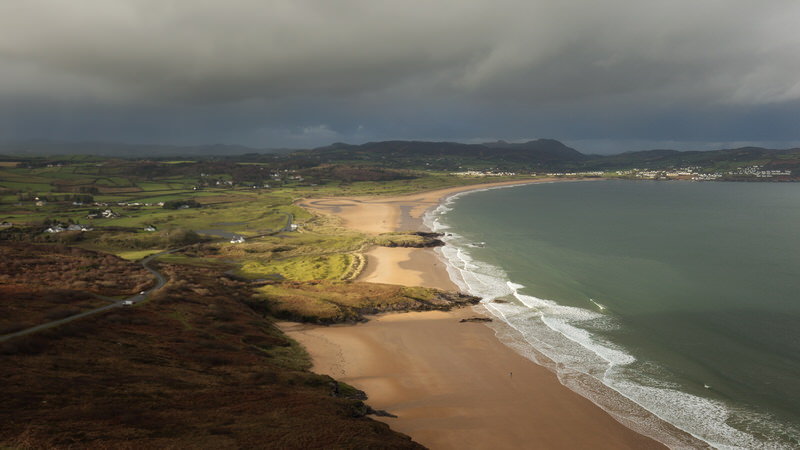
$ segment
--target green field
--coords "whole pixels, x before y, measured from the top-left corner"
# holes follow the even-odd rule
[[[112,253],[134,262],[167,249],[185,248],[177,252],[159,257],[159,261],[175,264],[231,266],[236,274],[248,279],[275,279],[301,282],[350,279],[362,269],[364,262],[362,251],[374,242],[364,234],[340,228],[329,216],[317,216],[297,205],[296,201],[303,198],[342,195],[376,195],[399,194],[485,181],[461,178],[439,173],[415,173],[411,180],[406,171],[401,179],[347,182],[332,178],[316,179],[311,183],[286,175],[293,173],[254,163],[237,164],[184,161],[150,162],[68,158],[57,164],[38,162],[30,167],[7,164],[0,167],[0,196],[0,220],[13,222],[16,234],[4,231],[9,238],[48,243],[66,243],[92,250]],[[92,227],[93,231],[53,234],[42,233],[46,226],[75,223]],[[164,209],[158,203],[193,200],[198,207],[183,209]],[[418,242],[415,236],[383,237],[384,241],[404,244]],[[300,227],[296,232],[280,232],[290,219]],[[247,239],[244,243],[231,244],[229,235],[241,235]],[[71,200],[77,196],[86,201],[77,205]],[[99,212],[112,211],[112,217],[102,217]],[[37,207],[35,197],[47,200]],[[272,179],[271,173],[280,173],[281,179]],[[147,226],[154,226],[156,231],[144,231]],[[265,189],[262,184],[270,184],[273,188]],[[252,189],[255,180],[260,188]],[[386,171],[375,171],[383,177]]]

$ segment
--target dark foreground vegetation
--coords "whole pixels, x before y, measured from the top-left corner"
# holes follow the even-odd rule
[[[248,283],[201,267],[167,266],[162,267],[173,281],[145,304],[99,315],[33,335],[0,344],[3,403],[0,412],[0,444],[14,448],[417,448],[408,437],[391,431],[388,426],[365,417],[368,409],[356,391],[329,378],[308,372],[310,363],[303,350],[283,336],[268,319],[247,306],[253,294]]]

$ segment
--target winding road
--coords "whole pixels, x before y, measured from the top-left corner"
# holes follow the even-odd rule
[[[0,342],[38,332],[50,328],[58,326],[92,315],[106,311],[110,309],[126,306],[131,306],[146,299],[147,295],[163,287],[166,283],[166,278],[160,273],[148,266],[148,263],[153,259],[159,256],[170,253],[185,247],[182,247],[154,254],[144,259],[141,263],[144,268],[156,276],[157,283],[154,287],[148,290],[124,299],[120,300],[94,294],[95,297],[107,300],[114,302],[113,303],[61,319],[32,327],[16,332],[0,336]]]
[[[114,302],[110,304],[61,319],[32,327],[12,333],[0,336],[0,342],[42,331],[50,328],[55,327],[89,316],[103,312],[112,309],[122,307],[130,307],[146,299],[149,294],[158,290],[166,285],[166,278],[159,272],[148,266],[149,262],[158,257],[189,247],[188,245],[156,253],[149,256],[141,261],[142,266],[156,277],[157,281],[156,285],[148,290],[124,299],[118,300],[103,296],[93,294],[95,297]],[[290,213],[277,212],[287,217],[287,224],[277,232],[287,231],[291,231],[293,217]],[[274,232],[253,237],[259,237],[276,233]]]

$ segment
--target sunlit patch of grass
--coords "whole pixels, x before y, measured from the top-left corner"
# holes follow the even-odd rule
[[[163,251],[163,249],[148,249],[150,250],[121,251],[114,253],[118,256],[127,260],[136,261],[143,259],[149,256]]]
[[[323,280],[341,280],[349,273],[356,260],[351,254],[332,254],[327,255],[303,256],[275,261],[268,261],[248,260],[243,263],[237,274],[250,279],[266,278],[273,277],[277,274],[283,279],[298,281]]]

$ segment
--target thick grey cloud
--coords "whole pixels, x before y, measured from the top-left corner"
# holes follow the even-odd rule
[[[712,142],[753,142],[790,143],[800,141],[800,130],[791,120],[800,110],[800,32],[794,23],[800,15],[800,3],[793,1],[697,0],[582,0],[546,1],[484,0],[379,2],[367,0],[232,0],[224,2],[205,0],[12,0],[0,3],[0,133],[7,138],[37,137],[175,142],[219,141],[267,146],[324,144],[334,140],[404,139],[520,139],[546,136],[581,142],[618,142],[620,146],[672,141],[688,146]]]

